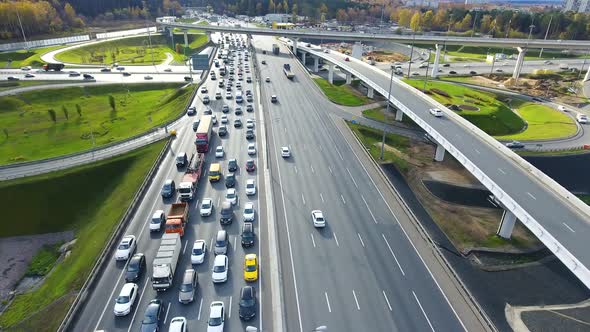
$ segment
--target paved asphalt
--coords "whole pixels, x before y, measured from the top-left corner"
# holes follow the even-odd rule
[[[286,331],[309,331],[320,325],[326,325],[332,331],[460,331],[464,328],[396,222],[396,218],[408,218],[402,212],[393,214],[382,197],[327,112],[335,108],[317,89],[295,59],[288,56],[283,45],[280,58],[270,54],[271,44],[277,42],[267,37],[254,37],[258,60],[266,60],[267,65],[261,65],[261,77],[270,77],[271,83],[263,83],[261,98],[270,115],[265,117],[272,129],[269,139],[270,158],[273,172],[272,179],[279,237],[286,323]],[[321,209],[327,219],[327,228],[314,229],[310,214],[313,209]],[[289,81],[282,72],[283,63],[290,63],[296,75],[293,81]],[[280,146],[290,146],[293,157],[283,160],[279,155]],[[277,94],[279,102],[272,105],[269,100],[271,94]],[[269,51],[267,55],[262,55],[262,50]]]
[[[226,191],[223,181],[211,184],[205,177],[200,180],[197,199],[190,204],[190,220],[183,241],[183,253],[178,265],[172,289],[159,294],[152,289],[148,276],[144,275],[139,283],[141,296],[129,316],[116,318],[113,313],[114,302],[123,284],[125,266],[114,261],[114,252],[109,254],[111,262],[101,274],[98,283],[89,295],[89,299],[71,331],[138,331],[144,311],[149,301],[156,297],[164,300],[166,307],[166,321],[161,327],[165,332],[172,317],[183,316],[188,319],[190,331],[202,331],[206,329],[210,302],[221,299],[226,304],[226,316],[225,331],[243,331],[247,325],[261,326],[261,316],[265,327],[270,325],[270,315],[261,315],[270,302],[270,287],[266,286],[268,263],[265,206],[260,205],[259,197],[264,197],[265,189],[258,171],[248,174],[245,169],[245,161],[250,158],[246,152],[245,128],[237,129],[233,128],[233,119],[240,117],[245,124],[246,119],[252,117],[259,121],[257,102],[254,113],[246,113],[243,103],[244,115],[237,116],[230,112],[229,135],[221,139],[216,134],[218,125],[214,127],[210,152],[206,154],[205,170],[214,161],[219,161],[212,152],[217,145],[223,144],[226,154],[221,163],[226,173],[229,158],[237,158],[240,167],[237,173],[237,188],[239,195],[239,204],[235,209],[235,218],[232,224],[224,227],[230,235],[230,244],[228,254],[230,265],[228,282],[215,286],[211,280],[213,257],[212,251],[208,250],[205,263],[194,267],[199,273],[199,285],[195,301],[187,306],[178,302],[178,288],[184,270],[190,266],[190,253],[194,239],[205,239],[209,250],[214,237],[219,228],[219,208]],[[151,271],[151,263],[159,245],[161,233],[149,233],[148,221],[155,210],[160,209],[167,211],[176,198],[163,200],[159,193],[165,179],[174,179],[178,185],[184,170],[177,170],[174,160],[177,153],[183,151],[190,155],[195,152],[194,135],[191,125],[195,116],[183,122],[183,126],[156,175],[136,214],[125,233],[135,235],[138,240],[138,252],[146,253],[149,275]],[[257,318],[247,323],[241,322],[238,315],[239,289],[246,284],[242,275],[243,261],[245,253],[257,253],[260,257],[260,281],[252,283],[258,290],[259,307]],[[246,201],[254,201],[258,216],[254,223],[257,236],[257,245],[246,250],[241,247],[240,240],[242,209]],[[201,218],[198,212],[199,202],[206,197],[212,198],[215,207],[213,216]],[[214,113],[220,120],[222,104],[229,104],[233,111],[236,105],[234,100],[216,100],[210,103]],[[245,181],[250,178],[256,179],[258,195],[247,197],[244,191]],[[207,80],[206,84],[212,97],[218,88],[218,81]],[[198,110],[199,117],[205,109],[199,98],[195,98],[194,104]],[[258,167],[262,163],[260,149],[255,159]],[[243,82],[245,89],[251,89],[253,85]],[[257,138],[260,138],[260,129],[257,125]],[[203,177],[207,176],[206,170]]]
[[[506,192],[570,252],[588,268],[590,268],[590,253],[587,249],[586,240],[590,235],[590,227],[588,227],[588,218],[553,194],[553,192],[530,176],[527,171],[508,159],[503,153],[499,152],[457,123],[445,117],[435,118],[429,114],[430,105],[420,98],[416,98],[413,92],[409,92],[398,83],[394,83],[391,94],[414,112],[441,134],[493,180],[499,186]],[[342,67],[348,66],[362,73],[371,80],[387,90],[389,83],[389,75],[363,62],[353,59],[348,62],[344,61],[345,56],[336,52],[326,53],[312,51],[319,55],[327,58]]]

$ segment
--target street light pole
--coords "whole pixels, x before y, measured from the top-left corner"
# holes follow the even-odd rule
[[[546,33],[544,37],[544,41],[545,40],[547,39],[549,30],[551,26],[553,16],[551,16],[550,19],[550,21],[547,28]],[[542,54],[544,50],[542,47],[539,54],[539,58],[543,57],[542,56]]]
[[[410,58],[409,60],[408,75],[407,73],[408,78],[410,78],[410,74],[412,61],[413,52],[415,37],[415,32],[414,30],[413,36],[411,48]]]
[[[429,62],[431,55],[431,50],[429,47],[428,52],[428,56],[427,61],[426,59],[427,65],[426,70],[424,83],[423,92],[426,93],[426,87],[428,79],[429,67]]]
[[[392,85],[394,70],[394,66],[392,65],[390,66],[391,72],[389,87],[388,93],[387,102],[386,114],[389,114],[390,106],[390,101]],[[380,160],[383,160],[384,156],[384,148],[386,136],[386,132],[384,128],[383,133],[381,147],[380,156]]]

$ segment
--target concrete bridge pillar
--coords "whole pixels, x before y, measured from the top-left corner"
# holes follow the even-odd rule
[[[301,51],[302,55],[301,56],[302,62],[305,67],[306,64],[306,56],[307,52],[303,51]]]
[[[518,47],[519,48],[517,48],[519,52],[518,56],[513,73],[512,78],[515,78],[513,79],[518,80],[522,67],[524,60],[524,59],[526,52],[527,49]]]
[[[319,57],[317,56],[313,56],[312,54],[313,60],[314,58],[313,72],[315,73],[319,72]]]
[[[434,62],[432,70],[431,75],[432,78],[436,78],[438,76],[439,64],[441,50],[442,48],[440,44],[436,44],[436,50]]]
[[[446,149],[440,144],[437,144],[437,146],[435,152],[434,161],[443,161]]]
[[[171,28],[168,28],[169,34],[172,39],[173,35],[173,28],[169,27]]]
[[[515,215],[510,211],[506,209],[505,208],[497,233],[497,235],[505,239],[510,239],[517,219]]]
[[[298,39],[297,38],[293,38],[292,40],[291,38],[292,44],[292,50],[295,55],[297,55],[297,43]]]
[[[346,84],[350,85],[352,81],[352,74],[347,72],[346,75]]]
[[[329,67],[328,80],[330,84],[333,84],[334,68],[334,64],[329,64]]]
[[[369,86],[368,88],[367,97],[371,99],[375,98],[374,97],[374,90],[373,88]]]
[[[183,31],[184,37],[184,43],[185,45],[183,46],[188,47],[189,43],[188,42],[188,35],[187,30],[185,30]]]
[[[397,109],[395,115],[395,120],[401,122],[403,119],[403,112],[399,109]]]

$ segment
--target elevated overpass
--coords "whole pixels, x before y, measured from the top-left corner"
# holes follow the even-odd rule
[[[586,286],[590,289],[590,253],[587,242],[590,237],[590,207],[549,177],[509,149],[463,118],[418,90],[394,77],[392,81],[390,102],[397,111],[396,119],[401,120],[403,115],[408,116],[436,140],[437,144],[434,160],[442,161],[446,150],[454,157],[486,187],[505,210],[497,234],[508,239],[518,219],[549,248]],[[325,53],[319,48],[300,46],[298,52],[305,52],[317,61],[321,59],[328,63],[329,70],[333,72],[335,65],[346,73],[348,83],[353,76],[363,81],[369,90],[369,96],[376,92],[387,98],[391,76],[362,61],[352,58],[345,62],[346,55],[335,52]],[[429,112],[429,108],[440,108],[445,115],[441,118],[433,117]]]

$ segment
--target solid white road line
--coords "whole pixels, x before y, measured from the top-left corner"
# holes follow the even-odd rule
[[[198,315],[197,320],[200,320],[201,316],[202,306],[203,302],[203,298],[201,298],[198,311]]]
[[[500,168],[498,168],[498,171],[502,173],[502,174],[506,174],[506,172]]]
[[[316,245],[313,235],[313,233],[310,233],[312,243],[314,248],[316,247]]]
[[[213,250],[214,237],[212,237],[210,241],[210,245],[209,250],[211,254]]]
[[[338,148],[336,146],[335,149],[339,156],[342,161],[344,161],[344,160]]]
[[[420,302],[417,296],[413,290],[412,292],[414,297],[422,312],[424,316],[425,317],[428,324],[433,332],[435,332],[435,330],[432,325],[429,319]]]
[[[338,239],[336,235],[336,233],[333,233],[335,241],[338,247],[339,247],[339,243]]]
[[[355,300],[356,305],[358,310],[360,311],[360,308],[356,294],[354,290],[352,290],[352,293]]]
[[[163,322],[165,326],[167,319],[171,303],[170,301],[167,306],[166,312],[165,315],[164,322]]]
[[[375,223],[377,224],[378,223],[369,206],[368,205],[368,204],[363,195],[361,195],[361,197],[365,204],[374,222]]]
[[[320,193],[320,197],[322,201],[323,204],[325,202],[323,197],[322,193]]]
[[[237,241],[237,236],[234,236],[233,247],[235,253],[237,247],[236,245]]]
[[[528,196],[529,196],[533,199],[536,200],[536,197],[531,194],[530,192],[526,192]]]
[[[294,166],[295,173],[298,174],[298,170],[296,166]]]
[[[349,169],[347,167],[346,169],[347,171],[354,184],[357,189],[358,189],[358,186],[351,173]]]
[[[218,197],[217,202],[217,206],[220,206],[220,197]]]
[[[346,203],[346,202],[342,194],[341,195],[341,200],[342,200],[345,205]]]
[[[477,154],[480,154],[480,151],[476,149],[474,149]]]
[[[357,234],[362,246],[365,247],[365,245],[360,234],[361,233],[357,233]]]
[[[314,169],[312,164],[310,164],[310,166],[312,173],[315,173]]]
[[[130,332],[133,325],[134,320],[135,322],[135,317],[138,311],[138,305],[135,305],[134,308],[135,309],[131,319],[130,324],[128,330],[128,332]],[[139,298],[136,303],[139,304],[140,304],[146,288],[147,288],[148,283],[147,281],[144,285],[144,286]]]
[[[330,173],[333,174],[333,172],[330,166],[328,166],[329,170]]]
[[[183,252],[182,252],[184,256],[185,253],[188,242],[189,241],[185,241],[184,248],[183,247]]]
[[[561,223],[572,232],[575,233],[575,231],[568,225],[564,222]]]
[[[331,308],[327,292],[325,292],[325,297],[328,309],[331,314]]]
[[[392,308],[387,296],[384,290],[382,292],[388,307],[391,312],[392,310]]]
[[[405,276],[404,270],[402,268],[396,256],[386,238],[384,234],[382,232],[382,236],[386,244],[389,249],[390,252],[394,258],[402,274],[403,275]]]
[[[303,205],[305,205],[305,199],[303,193],[301,194]]]
[[[230,296],[229,301],[228,316],[230,318],[231,318],[232,306],[232,296]]]

